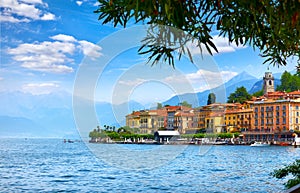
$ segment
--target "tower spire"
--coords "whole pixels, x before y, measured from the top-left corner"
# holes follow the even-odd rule
[[[272,72],[265,72],[265,76],[263,78],[263,87],[264,95],[265,95],[269,92],[274,92],[274,78],[272,74]]]

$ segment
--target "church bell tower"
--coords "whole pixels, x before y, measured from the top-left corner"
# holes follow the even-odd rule
[[[274,92],[274,78],[271,72],[265,72],[265,76],[263,78],[263,88],[264,94],[267,94],[269,92]]]

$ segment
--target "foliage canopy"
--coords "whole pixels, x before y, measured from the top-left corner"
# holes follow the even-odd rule
[[[246,88],[242,86],[243,87],[238,87],[235,92],[231,93],[228,98],[228,103],[241,103],[241,104],[245,102],[246,101],[251,99],[251,95],[247,92]]]
[[[277,86],[276,90],[279,91],[293,92],[292,91],[300,90],[300,76],[297,74],[292,75],[292,74],[286,71],[282,74],[281,79],[281,84]]]
[[[216,95],[213,93],[209,93],[208,97],[207,104],[208,105],[212,104],[216,102]]]
[[[151,29],[138,53],[144,54],[151,53],[149,58],[153,64],[162,59],[169,62],[169,64],[174,66],[174,59],[175,51],[179,52],[179,59],[182,54],[188,53],[192,61],[190,52],[185,43],[189,40],[183,39],[183,34],[175,30],[165,28],[157,25],[168,26],[177,29],[182,30],[185,34],[189,34],[197,43],[195,44],[201,49],[206,48],[211,55],[214,51],[218,51],[213,41],[212,32],[217,32],[219,36],[228,37],[230,43],[234,43],[238,45],[249,45],[261,51],[261,56],[265,58],[264,62],[273,65],[286,65],[286,59],[294,55],[298,60],[298,66],[300,67],[299,59],[300,53],[299,44],[300,46],[300,21],[299,17],[300,1],[296,0],[255,0],[251,1],[237,0],[207,0],[199,1],[189,0],[185,1],[177,0],[99,0],[100,5],[94,12],[98,14],[102,24],[112,23],[115,27],[118,25],[126,27],[129,21],[133,20],[137,23],[145,23],[154,25],[156,30]],[[178,46],[174,46],[174,42],[180,42]]]
[[[293,175],[294,178],[289,179],[285,184],[286,188],[290,188],[298,184],[300,184],[300,160],[298,159],[293,163],[280,169],[274,170],[275,171],[271,173],[272,176],[280,179],[286,177],[290,174]]]

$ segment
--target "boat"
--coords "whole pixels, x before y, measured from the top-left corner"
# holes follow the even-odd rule
[[[255,142],[249,146],[254,147],[266,147],[271,145],[265,142]]]
[[[299,135],[295,133],[293,134],[295,138],[294,139],[294,146],[297,146],[295,147],[300,146],[300,137],[297,136]]]

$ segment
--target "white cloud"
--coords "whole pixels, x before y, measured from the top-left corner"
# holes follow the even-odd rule
[[[12,16],[4,15],[0,15],[0,22],[9,22],[13,23],[26,22],[30,22],[30,20],[26,18],[22,19],[18,19]]]
[[[237,72],[225,71],[215,72],[204,70],[198,70],[197,72],[188,74],[186,76],[187,80],[188,79],[193,83],[201,82],[205,81],[209,83],[214,81],[214,80],[222,78],[221,79],[225,82],[226,82],[238,74]]]
[[[84,55],[86,55],[94,58],[100,56],[101,47],[90,42],[86,41],[78,41],[72,36],[61,34],[54,36],[49,38],[56,41],[49,41],[29,43],[24,43],[15,48],[11,48],[6,51],[12,55],[14,60],[21,63],[21,66],[35,71],[55,73],[70,73],[74,71],[72,67],[67,65],[74,62],[71,56],[75,54],[76,51],[82,51]]]
[[[99,6],[100,5],[99,1],[97,1],[92,5],[95,6]]]
[[[144,79],[138,78],[134,80],[121,80],[117,83],[124,85],[129,86],[136,86],[141,84],[147,81]]]
[[[55,20],[55,15],[51,13],[47,13],[43,15],[40,19],[45,21],[48,20]]]
[[[32,4],[43,4],[42,0],[21,0],[21,2]]]
[[[237,46],[235,43],[229,44],[229,40],[227,37],[213,36],[213,40],[212,41],[215,45],[217,47],[219,55],[221,53],[235,52],[236,50],[246,48],[246,46],[242,46],[242,45]],[[192,42],[194,43],[189,43],[188,46],[192,55],[201,54],[201,50],[200,49],[196,44],[196,42]],[[208,55],[209,53],[206,48],[203,44],[201,44],[202,52],[202,54]],[[213,48],[211,47],[210,46],[211,51],[213,54],[217,54]]]
[[[224,71],[216,72],[204,70],[198,70],[197,72],[179,76],[170,76],[165,78],[165,81],[169,83],[186,84],[187,84],[188,81],[195,89],[198,92],[214,88],[219,86],[226,82],[238,74],[237,72],[228,71]]]
[[[4,78],[2,77],[0,77],[0,81],[4,80]]]
[[[10,22],[14,23],[21,22],[27,22],[35,20],[54,20],[56,16],[42,8],[47,8],[47,4],[44,3],[40,0],[1,0],[0,8],[3,10],[1,10],[0,21],[3,22]],[[38,7],[36,6],[39,5]]]
[[[22,91],[26,93],[30,93],[34,95],[50,94],[51,93],[58,89],[60,86],[56,83],[29,83],[22,86]]]
[[[102,55],[100,51],[103,49],[99,46],[90,42],[83,40],[81,41],[79,41],[80,47],[84,54],[85,55],[90,57],[94,59],[101,56]]]
[[[78,41],[72,36],[71,36],[63,34],[59,34],[51,37],[50,38],[54,40],[65,41],[73,42]]]
[[[79,6],[81,6],[83,2],[84,1],[76,1],[76,4]]]

